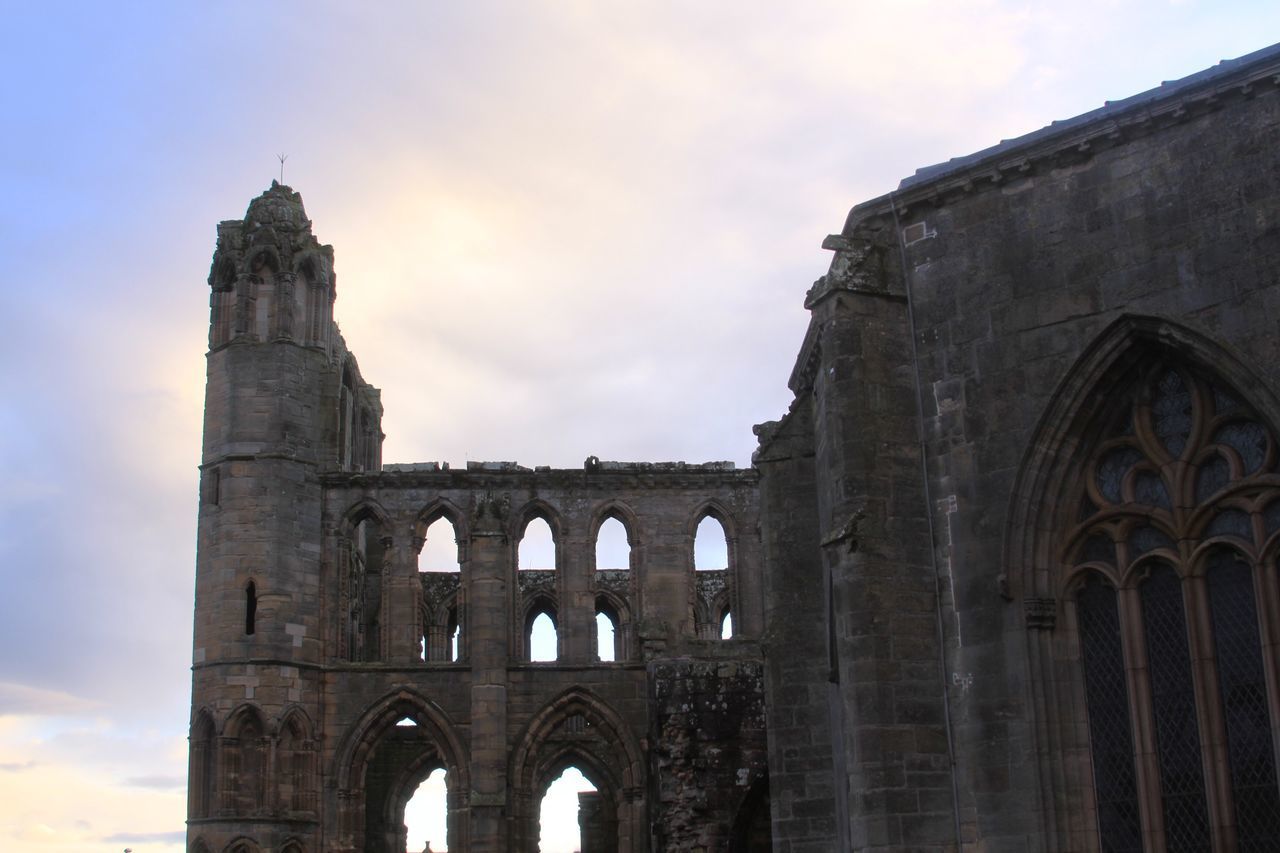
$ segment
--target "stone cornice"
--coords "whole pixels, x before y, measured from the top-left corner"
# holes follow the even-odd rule
[[[726,463],[689,464],[683,463],[617,463],[601,462],[596,469],[558,469],[540,467],[531,469],[508,463],[490,463],[504,467],[455,469],[440,466],[434,463],[388,467],[381,472],[326,472],[321,475],[322,485],[331,488],[380,488],[393,489],[426,488],[437,490],[518,490],[561,489],[609,491],[623,489],[678,489],[682,488],[705,489],[713,487],[754,488],[758,481],[758,473],[752,469],[736,469]],[[487,463],[472,463],[482,467]]]

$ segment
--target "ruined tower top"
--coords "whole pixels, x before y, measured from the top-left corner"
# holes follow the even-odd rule
[[[236,280],[242,275],[269,276],[286,272],[300,274],[307,282],[325,286],[333,297],[333,251],[331,246],[323,245],[314,237],[299,192],[274,180],[268,189],[250,202],[243,220],[233,219],[220,222],[209,282],[215,290],[231,290]]]
[[[288,186],[273,180],[269,189],[251,201],[245,215],[244,224],[251,229],[270,227],[294,230],[309,230],[311,223],[306,217],[301,195]]]

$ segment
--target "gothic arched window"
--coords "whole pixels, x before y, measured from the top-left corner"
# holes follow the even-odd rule
[[[1280,460],[1274,435],[1235,392],[1185,366],[1153,362],[1124,395],[1106,399],[1107,422],[1080,472],[1072,504],[1079,509],[1059,552],[1067,572],[1063,586],[1082,675],[1099,843],[1103,851],[1280,850],[1280,791],[1277,787],[1276,729],[1280,716],[1280,681],[1273,639],[1280,630],[1275,557],[1280,529]]]

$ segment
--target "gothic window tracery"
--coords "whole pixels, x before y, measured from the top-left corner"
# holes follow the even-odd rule
[[[1266,639],[1280,629],[1276,600],[1276,530],[1280,528],[1280,469],[1275,436],[1231,389],[1182,365],[1161,362],[1142,371],[1127,397],[1108,398],[1110,422],[1079,475],[1079,514],[1063,545],[1064,596],[1071,604],[1087,717],[1098,837],[1102,851],[1280,850],[1280,796],[1276,775],[1277,661]]]

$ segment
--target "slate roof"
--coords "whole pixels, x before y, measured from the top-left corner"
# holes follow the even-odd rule
[[[1102,107],[1065,120],[1055,121],[1045,127],[968,155],[923,168],[900,182],[897,193],[913,190],[986,165],[996,166],[1029,149],[1050,146],[1056,141],[1073,141],[1093,127],[1115,125],[1155,112],[1163,105],[1174,107],[1182,100],[1214,93],[1215,88],[1238,86],[1242,81],[1268,71],[1270,66],[1280,65],[1280,43],[1234,59],[1224,60],[1209,68],[1118,101],[1108,101]],[[862,208],[876,204],[876,200],[857,207]],[[1270,73],[1280,72],[1280,67]]]

